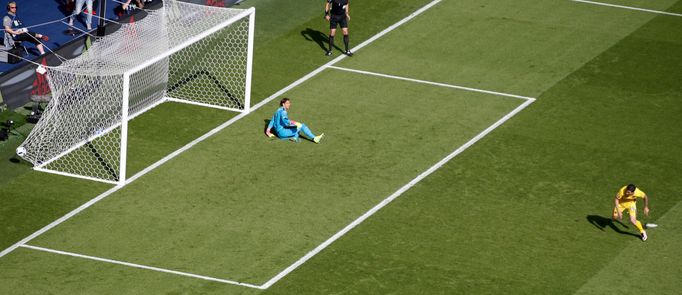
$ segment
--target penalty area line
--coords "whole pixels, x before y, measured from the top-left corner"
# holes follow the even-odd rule
[[[424,84],[443,87],[451,88],[468,91],[501,96],[521,99],[530,100],[535,100],[535,98],[500,92],[486,90],[468,87],[449,84],[429,81],[421,80],[410,78],[379,73],[366,71],[347,68],[334,66],[329,66],[329,68],[344,71],[387,78],[395,79]]]
[[[104,192],[82,205],[40,229],[18,242],[0,252],[0,258],[10,253],[19,247],[24,247],[30,241],[62,223],[103,199],[107,197],[167,162],[229,126],[283,94],[300,85],[336,63],[347,57],[345,55],[341,55],[307,74],[266,98],[252,107],[249,112],[243,112],[223,123],[215,128],[144,169],[131,177],[127,178],[124,184],[119,184]],[[388,33],[434,6],[443,0],[434,0],[401,20],[354,47],[350,50],[356,51],[366,46]]]
[[[638,11],[668,15],[673,16],[682,17],[682,14],[676,13],[667,12],[663,11],[648,9],[641,8],[629,6],[619,5],[607,3],[593,1],[581,0],[572,0],[570,1],[596,5],[619,8]]]
[[[19,247],[56,254],[103,262],[141,269],[149,270],[183,276],[228,284],[236,285],[258,289],[264,289],[260,286],[229,280],[183,272],[150,266],[109,259],[70,252],[23,244],[19,246]]]
[[[412,180],[392,194],[373,207],[322,243],[299,259],[262,285],[265,290],[310,259],[357,226],[397,198],[412,187],[444,165],[452,159],[473,145],[488,134],[494,130],[535,101],[535,98],[528,98],[523,103],[471,139]]]

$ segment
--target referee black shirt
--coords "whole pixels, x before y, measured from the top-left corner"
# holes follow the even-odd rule
[[[345,15],[346,11],[346,5],[348,4],[348,0],[327,0],[331,5],[330,13],[333,15]]]

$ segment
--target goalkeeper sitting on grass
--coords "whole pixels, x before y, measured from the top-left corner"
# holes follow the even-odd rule
[[[303,133],[307,138],[319,144],[325,133],[323,133],[316,137],[313,133],[305,124],[289,119],[287,113],[291,104],[290,98],[283,98],[280,102],[280,106],[275,113],[269,123],[265,132],[268,137],[273,138],[276,136],[281,139],[288,139],[295,142],[300,142],[299,133]],[[274,134],[272,132],[274,128]]]

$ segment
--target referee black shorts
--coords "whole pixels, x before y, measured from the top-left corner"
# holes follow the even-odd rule
[[[330,29],[336,29],[338,24],[342,28],[346,28],[348,27],[347,18],[345,14],[340,15],[336,15],[332,14],[331,16],[330,14]]]

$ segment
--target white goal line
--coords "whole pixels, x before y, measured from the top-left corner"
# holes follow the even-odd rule
[[[682,14],[656,10],[640,8],[636,7],[620,5],[594,1],[580,0],[572,0],[570,1],[576,2],[610,7],[620,8],[625,9],[638,11],[647,12],[660,14],[673,16],[682,17]]]
[[[27,243],[69,219],[136,180],[167,162],[201,142],[214,135],[254,111],[315,76],[330,66],[346,58],[346,55],[341,55],[336,58],[321,66],[258,103],[251,108],[250,112],[243,112],[220,125],[151,165],[131,177],[126,179],[125,183],[119,184],[104,192],[82,205],[68,213],[0,252],[0,258],[12,252],[20,247],[25,247]],[[369,44],[429,9],[443,0],[434,0],[413,13],[356,46],[350,50],[355,51]],[[264,285],[259,287],[267,286],[266,288],[273,284],[287,273],[286,270],[270,280]]]
[[[20,241],[1,252],[0,258],[20,247],[40,251],[132,267],[183,276],[259,289],[267,289],[341,237],[435,171],[459,154],[474,144],[535,101],[535,98],[447,84],[426,81],[408,78],[335,67],[332,65],[347,57],[342,55],[315,70],[265,99],[253,107],[252,112],[263,106],[284,93],[299,85],[328,68],[358,72],[391,78],[490,94],[525,99],[526,101],[435,164],[363,214],[338,232],[310,251],[263,284],[257,285],[166,269],[104,258],[63,251],[28,245],[28,242],[72,217],[122,188],[200,142],[211,136],[247,115],[249,113],[242,113],[217,127],[126,180],[125,184],[118,185],[112,188]],[[442,0],[435,0],[428,4],[397,23],[386,29],[352,49],[356,51],[384,35],[430,8],[439,3]]]
[[[527,100],[535,100],[535,98],[524,96],[500,92],[486,90],[468,87],[449,84],[429,81],[421,80],[410,78],[367,71],[353,69],[341,67],[333,66],[329,66],[329,68],[350,72],[381,77],[395,79],[424,84],[443,87],[451,88],[468,91],[488,94],[507,97],[522,99]]]

